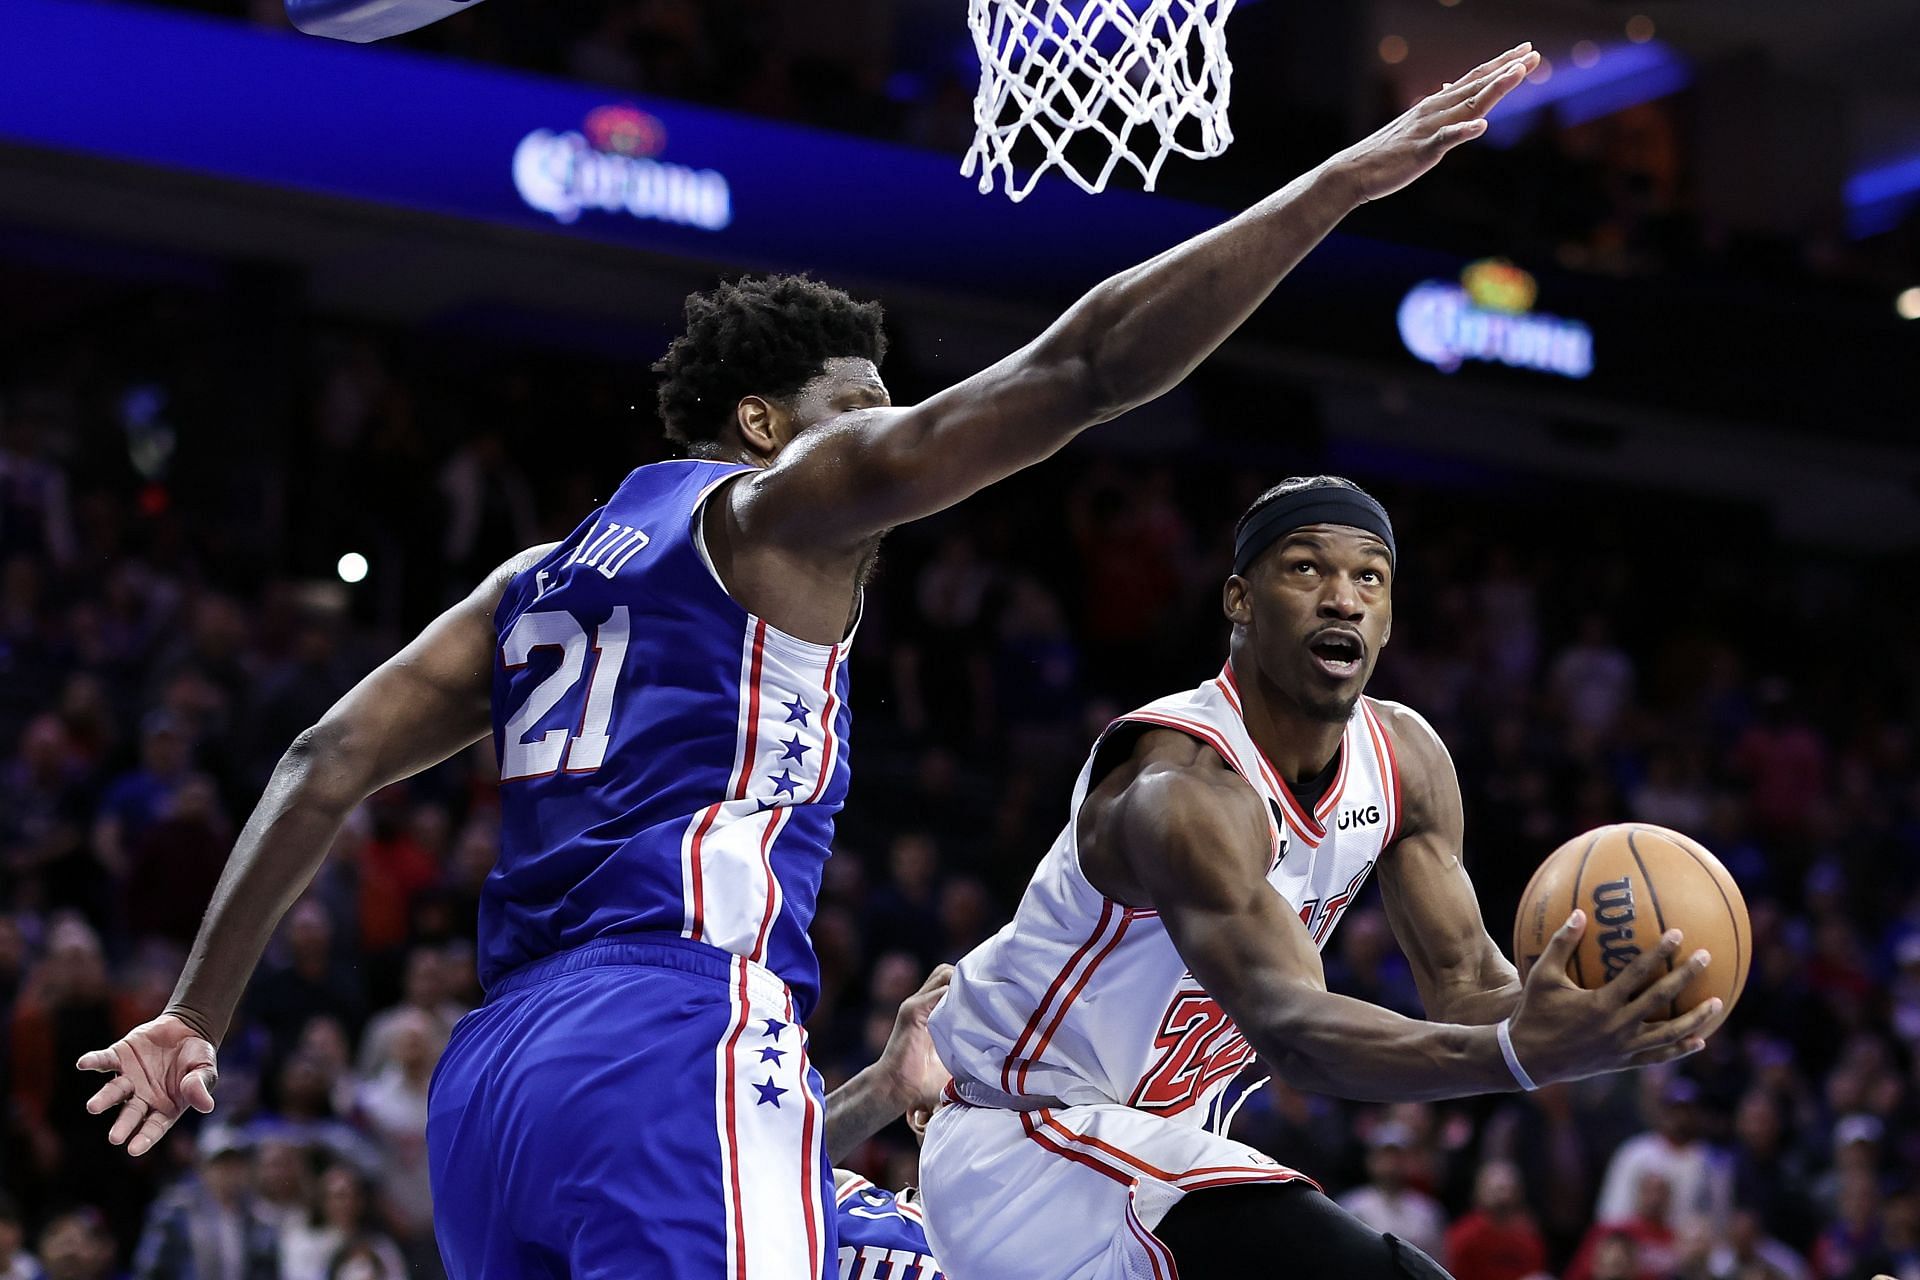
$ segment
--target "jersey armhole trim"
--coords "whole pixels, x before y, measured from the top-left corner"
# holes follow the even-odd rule
[[[864,617],[864,588],[857,587],[853,618],[841,640],[832,644],[808,641],[784,631],[756,615],[734,596],[712,562],[704,534],[704,514],[708,501],[717,491],[742,477],[753,468],[743,466],[741,470],[731,471],[712,480],[696,495],[689,518],[689,534],[698,559],[717,588],[747,615],[750,624],[756,622],[764,624],[766,638],[772,647],[808,660],[825,658],[835,650],[850,646]]]

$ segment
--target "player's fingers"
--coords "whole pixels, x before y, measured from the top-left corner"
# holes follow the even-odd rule
[[[145,1102],[136,1096],[129,1098],[122,1107],[109,1132],[108,1137],[109,1142],[117,1146],[125,1144],[151,1110]]]
[[[1586,918],[1584,911],[1576,909],[1550,939],[1529,976],[1530,981],[1540,981],[1569,986],[1574,985],[1568,971],[1572,957],[1585,928]]]
[[[1532,42],[1527,41],[1494,57],[1447,83],[1446,88],[1451,88],[1453,85],[1473,81],[1495,71],[1532,51]]]
[[[120,1063],[116,1046],[106,1049],[91,1051],[82,1055],[76,1062],[76,1069],[84,1071],[94,1071],[103,1072],[120,1070]]]
[[[213,1090],[217,1083],[217,1072],[211,1067],[192,1072],[183,1081],[181,1093],[187,1104],[202,1114],[210,1113],[214,1108]]]
[[[1703,1038],[1708,1029],[1720,1016],[1722,1003],[1718,997],[1706,1001],[1678,1017],[1646,1021],[1640,1024],[1640,1033],[1628,1046],[1630,1052]]]
[[[130,1155],[138,1158],[150,1150],[171,1127],[178,1115],[155,1110],[149,1114],[129,1143],[127,1148]]]
[[[920,993],[943,991],[950,984],[955,972],[954,965],[943,963],[935,967],[930,973],[919,989]]]
[[[1711,958],[1709,953],[1698,949],[1686,961],[1672,965],[1671,972],[1659,978],[1635,998],[1623,1006],[1629,1016],[1644,1020],[1664,1019],[1670,1011],[1670,1006],[1690,982],[1707,968]]]
[[[1492,76],[1486,77],[1462,89],[1456,99],[1437,112],[1436,119],[1450,124],[1464,118],[1474,118],[1486,116],[1495,105],[1522,83],[1538,64],[1538,55],[1530,55],[1525,59],[1516,61]]]
[[[1449,113],[1469,103],[1490,85],[1519,71],[1523,75],[1538,64],[1538,54],[1528,53],[1492,67],[1479,70],[1427,99],[1425,104],[1436,113]]]
[[[1671,929],[1665,932],[1653,948],[1641,954],[1618,975],[1606,983],[1603,989],[1618,1006],[1626,1006],[1663,976],[1669,974],[1673,967],[1671,962],[1683,939],[1679,929]]]
[[[86,1109],[90,1114],[99,1115],[133,1095],[134,1089],[132,1082],[123,1076],[109,1081],[90,1097],[85,1105]]]
[[[1482,117],[1445,126],[1436,132],[1430,140],[1431,145],[1441,150],[1447,150],[1481,135],[1487,130],[1488,122]]]
[[[1698,1037],[1643,1051],[1632,1056],[1629,1061],[1632,1067],[1642,1067],[1672,1061],[1689,1056],[1705,1048],[1705,1039]]]

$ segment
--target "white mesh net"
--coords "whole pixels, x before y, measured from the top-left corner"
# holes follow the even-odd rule
[[[1150,191],[1168,153],[1206,159],[1223,153],[1232,140],[1227,114],[1231,72],[1223,28],[1236,0],[969,0],[969,21],[983,70],[974,106],[977,135],[961,169],[964,176],[977,176],[981,193],[992,191],[996,176],[1012,201],[1023,199],[1046,170],[1055,166],[1088,192],[1099,192],[1122,161],[1137,169]],[[1104,155],[1090,136],[1070,157],[1068,147],[1082,134],[1095,135],[1107,144]],[[1016,159],[1027,171],[1023,178],[1015,172]]]

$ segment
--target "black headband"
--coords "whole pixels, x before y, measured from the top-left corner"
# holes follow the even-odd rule
[[[1278,498],[1259,511],[1237,531],[1233,573],[1243,576],[1263,552],[1277,540],[1296,529],[1313,524],[1341,525],[1362,529],[1379,537],[1386,545],[1389,559],[1397,563],[1397,551],[1391,521],[1383,507],[1368,494],[1341,485],[1296,490]]]

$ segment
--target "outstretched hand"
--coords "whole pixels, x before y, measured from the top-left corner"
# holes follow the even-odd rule
[[[896,1016],[894,1028],[876,1066],[885,1076],[889,1088],[895,1093],[901,1113],[930,1112],[938,1103],[940,1093],[949,1077],[935,1050],[928,1027],[929,1018],[950,985],[954,972],[953,965],[937,965],[917,992],[901,1004]]]
[[[116,1106],[121,1107],[107,1138],[115,1145],[124,1145],[135,1158],[151,1150],[188,1108],[207,1114],[214,1109],[213,1090],[217,1080],[215,1047],[188,1023],[174,1014],[163,1014],[131,1030],[109,1048],[86,1053],[76,1063],[78,1070],[110,1073],[113,1077],[87,1101],[88,1113],[100,1115]]]
[[[1704,1049],[1706,1033],[1718,1019],[1723,1002],[1715,996],[1678,1016],[1670,1016],[1675,999],[1708,964],[1711,956],[1703,949],[1676,963],[1683,936],[1678,929],[1668,930],[1658,943],[1598,990],[1587,990],[1574,983],[1567,969],[1587,925],[1586,912],[1576,910],[1555,934],[1528,975],[1511,1026],[1514,1050],[1524,1069],[1539,1084],[1576,1079],[1673,1060]]]
[[[1376,200],[1399,190],[1429,171],[1453,148],[1486,132],[1488,112],[1540,65],[1540,56],[1528,42],[1507,51],[1425,98],[1378,131],[1335,156],[1328,164],[1347,174],[1356,185],[1359,201]]]

